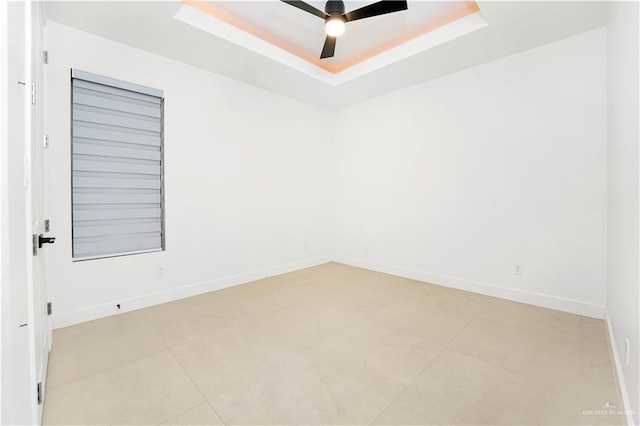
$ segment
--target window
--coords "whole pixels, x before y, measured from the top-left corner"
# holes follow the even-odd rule
[[[73,260],[83,260],[164,250],[163,126],[163,91],[77,70],[72,70],[72,126],[72,222]]]

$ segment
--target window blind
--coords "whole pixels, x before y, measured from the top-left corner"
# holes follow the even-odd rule
[[[78,70],[72,70],[72,221],[73,259],[79,260],[138,253],[164,249],[163,144],[163,91]]]

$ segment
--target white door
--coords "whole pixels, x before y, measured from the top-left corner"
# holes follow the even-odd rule
[[[9,324],[9,330],[3,330],[3,399],[10,399],[3,403],[3,422],[14,424],[31,424],[35,422],[37,404],[36,383],[34,379],[34,369],[30,312],[29,288],[27,276],[29,250],[31,246],[28,236],[29,225],[27,221],[27,182],[26,143],[28,139],[29,84],[27,64],[27,12],[26,4],[22,2],[8,2],[6,11],[7,15],[8,64],[7,69],[7,113],[8,137],[7,148],[8,172],[7,176],[8,208],[8,258],[7,263],[9,284],[7,288],[10,294],[10,314],[3,314],[3,326],[6,319]],[[3,302],[3,310],[8,308]]]
[[[18,322],[14,331],[12,350],[13,423],[41,424],[46,377],[48,354],[51,341],[51,329],[47,309],[47,297],[44,266],[46,245],[39,249],[39,243],[47,236],[44,221],[43,120],[42,113],[43,103],[41,97],[43,82],[41,5],[36,2],[21,1],[8,3],[9,33],[9,152],[10,166],[9,173],[10,213],[14,213],[10,221],[11,233],[10,237],[12,317]]]
[[[47,300],[45,265],[47,246],[56,240],[49,235],[49,230],[45,227],[44,200],[45,181],[44,162],[43,96],[44,92],[43,64],[43,18],[41,2],[28,2],[27,8],[30,18],[31,67],[30,72],[32,85],[30,117],[30,141],[29,152],[31,169],[30,184],[28,188],[27,201],[30,205],[30,213],[31,233],[32,237],[37,243],[30,261],[31,265],[29,272],[30,306],[32,310],[34,353],[35,382],[40,384],[40,399],[37,412],[37,423],[41,424],[49,352],[51,344],[51,326],[47,310]]]

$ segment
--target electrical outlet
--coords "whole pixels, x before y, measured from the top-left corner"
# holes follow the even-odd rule
[[[159,266],[157,270],[159,278],[160,277],[164,277],[165,275],[165,271],[163,266]]]
[[[369,252],[369,244],[366,244],[365,247],[365,252]]]
[[[515,275],[522,275],[522,264],[516,264],[515,266],[514,264],[513,273]]]
[[[626,338],[625,339],[625,366],[629,366],[630,360],[630,342],[628,337]]]

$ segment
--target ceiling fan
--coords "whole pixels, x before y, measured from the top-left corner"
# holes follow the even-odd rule
[[[329,58],[334,56],[337,37],[343,34],[345,30],[345,24],[352,21],[405,10],[408,8],[407,1],[393,0],[380,1],[346,13],[343,1],[339,0],[331,0],[327,1],[324,12],[303,1],[280,0],[283,2],[321,18],[325,20],[325,31],[327,35],[325,41],[320,58],[321,59]]]

